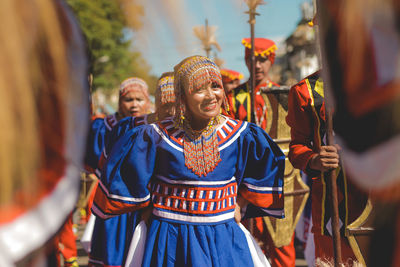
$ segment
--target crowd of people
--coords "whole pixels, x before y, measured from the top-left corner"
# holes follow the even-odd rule
[[[115,114],[93,120],[89,135],[86,154],[87,170],[97,174],[99,181],[92,206],[96,218],[89,255],[89,266],[136,266],[127,256],[135,230],[141,220],[148,226],[141,266],[220,266],[254,264],[257,257],[238,224],[243,224],[252,234],[258,248],[268,259],[271,266],[295,266],[296,254],[294,245],[295,233],[288,245],[276,247],[263,220],[264,216],[284,217],[284,180],[285,156],[280,148],[266,132],[268,98],[261,94],[270,88],[280,86],[269,79],[269,71],[274,62],[276,46],[273,41],[265,38],[255,38],[255,116],[251,114],[251,94],[249,81],[239,84],[244,75],[231,69],[220,69],[211,59],[201,56],[191,56],[176,65],[173,72],[164,73],[159,79],[156,95],[156,111],[152,115],[147,108],[149,101],[147,84],[135,76],[122,82],[120,88],[119,108]],[[289,94],[287,122],[292,131],[288,157],[293,166],[301,170],[304,176],[312,180],[312,228],[315,250],[310,257],[330,262],[333,258],[332,232],[329,231],[331,214],[323,173],[337,168],[339,189],[343,259],[350,265],[358,261],[344,234],[347,224],[359,215],[365,203],[366,196],[355,192],[341,169],[337,146],[325,144],[326,129],[324,111],[323,84],[318,71],[292,87]],[[251,46],[249,37],[242,40],[246,65],[250,69]]]
[[[89,266],[258,266],[291,267],[296,263],[295,231],[288,245],[276,246],[265,222],[265,217],[285,218],[285,164],[292,164],[310,184],[311,212],[310,239],[314,249],[306,256],[311,265],[328,264],[334,261],[333,216],[327,172],[334,171],[337,190],[341,258],[346,266],[360,266],[360,253],[348,239],[347,226],[363,212],[369,197],[349,180],[343,167],[339,145],[326,143],[328,132],[323,80],[320,69],[292,86],[288,95],[286,123],[290,130],[289,150],[287,156],[267,130],[269,116],[268,101],[276,101],[275,95],[264,95],[271,87],[280,88],[268,76],[275,59],[276,44],[267,38],[255,38],[253,49],[250,38],[243,38],[244,59],[250,73],[253,62],[255,67],[253,91],[250,81],[240,82],[245,75],[233,70],[220,68],[208,57],[197,55],[187,57],[159,77],[155,94],[155,111],[151,113],[148,83],[138,77],[127,77],[119,86],[118,110],[114,113],[90,118],[85,47],[79,28],[61,1],[32,1],[28,7],[39,12],[40,21],[31,16],[19,22],[13,14],[17,9],[12,0],[2,0],[10,12],[4,18],[6,27],[15,27],[15,32],[7,36],[19,44],[31,44],[24,58],[13,57],[16,48],[1,43],[2,52],[12,64],[0,63],[4,75],[0,74],[0,81],[10,84],[17,90],[3,98],[14,103],[23,95],[28,99],[24,106],[27,110],[16,110],[14,114],[4,112],[4,125],[12,125],[10,135],[0,135],[12,144],[1,149],[1,156],[10,158],[13,165],[2,164],[1,190],[0,209],[4,215],[0,221],[0,266],[61,266],[78,266],[75,234],[73,230],[73,212],[78,193],[80,172],[96,175],[95,187],[88,201],[88,214],[93,220],[88,248]],[[28,25],[34,25],[38,30],[33,37],[22,31]],[[22,124],[18,119],[22,113],[32,116]],[[30,136],[26,140],[24,133],[30,129]],[[37,70],[25,66],[38,66]]]

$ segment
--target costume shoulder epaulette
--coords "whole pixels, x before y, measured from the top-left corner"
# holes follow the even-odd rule
[[[320,70],[317,71],[310,75],[305,78],[304,80],[306,80],[306,79],[310,81],[310,83],[315,83],[320,77]]]

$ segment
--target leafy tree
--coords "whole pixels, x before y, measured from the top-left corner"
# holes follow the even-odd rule
[[[90,65],[90,71],[93,75],[93,90],[102,89],[106,91],[117,87],[124,79],[134,76],[141,77],[149,83],[149,88],[154,89],[157,78],[149,74],[150,68],[139,52],[135,51],[131,39],[127,37],[129,32],[138,29],[140,22],[126,19],[124,12],[129,8],[129,13],[133,11],[135,18],[141,18],[143,14],[143,8],[140,6],[128,6],[128,1],[98,0],[67,0],[79,22],[82,30],[87,42]]]

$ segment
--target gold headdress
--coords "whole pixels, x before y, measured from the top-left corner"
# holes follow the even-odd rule
[[[185,131],[184,140],[184,145],[185,165],[193,172],[199,176],[205,176],[210,172],[212,172],[221,160],[218,148],[218,140],[215,128],[219,122],[219,115],[211,120],[208,126],[203,131],[196,131],[191,128],[190,122],[190,118],[185,118],[186,107],[184,100],[185,90],[191,93],[194,88],[199,88],[211,82],[217,84],[223,89],[221,74],[218,66],[208,58],[203,56],[193,56],[185,59],[174,68],[174,83],[176,99],[176,111],[175,120],[176,126],[181,128]]]
[[[174,73],[172,72],[167,72],[162,74],[158,81],[157,85],[157,89],[155,93],[155,100],[156,106],[165,104],[169,103],[173,103],[176,101],[174,89]]]

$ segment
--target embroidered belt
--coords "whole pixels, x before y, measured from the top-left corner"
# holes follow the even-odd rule
[[[232,218],[235,207],[237,192],[237,184],[235,178],[223,184],[222,180],[220,185],[207,186],[207,183],[196,185],[169,184],[162,181],[158,181],[153,184],[152,196],[152,200],[154,208],[153,213],[160,217],[181,221],[196,222],[216,222]]]

